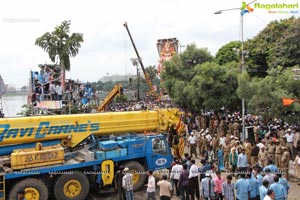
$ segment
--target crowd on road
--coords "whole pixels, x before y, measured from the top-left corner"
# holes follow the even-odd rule
[[[187,152],[181,158],[178,154],[174,158],[174,162],[169,174],[163,174],[161,180],[157,182],[153,179],[152,171],[148,173],[149,177],[146,200],[155,199],[155,184],[159,187],[160,199],[167,200],[176,196],[182,200],[206,199],[245,200],[267,200],[271,199],[282,200],[287,199],[290,187],[289,180],[289,163],[292,162],[296,168],[300,169],[300,141],[299,124],[288,124],[278,119],[270,119],[265,122],[261,116],[245,116],[245,121],[247,128],[252,128],[247,137],[243,136],[242,131],[242,120],[239,113],[228,114],[220,116],[212,113],[196,116],[186,113],[182,118],[186,127],[185,135]],[[196,163],[200,158],[201,164]]]

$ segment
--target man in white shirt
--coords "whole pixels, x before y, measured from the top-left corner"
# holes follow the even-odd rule
[[[147,187],[146,200],[156,200],[155,195],[155,177],[154,179],[153,173],[152,171],[148,171],[148,182]]]
[[[196,149],[197,145],[197,138],[192,131],[191,134],[189,138],[188,137],[188,141],[190,146],[190,154],[191,158],[194,152],[195,158],[197,158],[197,153]]]
[[[189,186],[190,190],[191,200],[194,200],[195,199],[194,195],[196,192],[196,198],[199,199],[200,197],[199,189],[198,172],[198,168],[196,164],[195,165],[195,161],[193,158],[191,161],[192,165],[190,169],[189,178]]]
[[[289,128],[288,130],[287,128],[287,132],[284,136],[286,139],[286,146],[288,151],[290,152],[292,160],[294,157],[293,147],[294,137],[294,133],[291,132],[293,131]]]
[[[171,178],[174,182],[176,192],[176,196],[179,196],[180,194],[180,189],[178,187],[178,183],[180,175],[183,170],[183,166],[179,164],[179,161],[177,160],[175,160],[175,165],[172,167],[170,175],[170,180]]]

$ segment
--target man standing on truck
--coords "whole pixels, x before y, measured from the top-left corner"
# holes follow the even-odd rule
[[[124,168],[121,164],[119,167],[119,169],[116,173],[115,178],[115,189],[117,190],[118,194],[118,200],[125,200],[126,198],[124,190],[122,186],[123,176],[124,178],[124,171],[123,173]]]
[[[135,199],[133,197],[133,177],[131,173],[130,174],[129,169],[127,166],[124,170],[125,174],[122,180],[122,185],[125,191],[126,196],[126,200],[131,200]]]

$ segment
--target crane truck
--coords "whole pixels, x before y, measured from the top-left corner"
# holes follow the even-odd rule
[[[143,186],[146,175],[145,170],[157,170],[170,167],[173,158],[170,145],[165,134],[174,126],[178,133],[182,127],[179,109],[169,109],[146,111],[114,112],[83,114],[39,116],[12,118],[0,118],[0,199],[16,200],[19,192],[25,193],[25,200],[45,200],[54,198],[58,200],[85,200],[91,187],[101,191],[114,187],[114,176],[119,166],[128,167],[133,175],[134,190],[138,190]]]

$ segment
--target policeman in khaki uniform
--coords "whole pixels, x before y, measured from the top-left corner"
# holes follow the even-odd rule
[[[267,156],[267,150],[266,152],[265,147],[262,147],[258,155],[258,160],[259,158],[260,165],[264,167],[267,166],[268,157]]]
[[[284,136],[285,134],[285,128],[281,129],[281,127],[279,127],[278,135],[279,137],[281,146],[286,146],[286,140]]]
[[[229,159],[230,151],[231,147],[228,141],[226,139],[225,144],[223,147],[224,155],[224,160],[225,168],[229,168]]]
[[[245,152],[245,154],[247,155],[247,159],[249,166],[251,163],[251,152],[252,146],[248,139],[249,138],[244,139],[246,140],[244,144]]]
[[[282,170],[285,174],[287,181],[289,178],[289,173],[288,175],[289,167],[290,154],[287,148],[286,147],[282,147],[283,151],[284,151],[282,155],[281,164]]]
[[[268,154],[268,159],[270,159],[274,161],[275,159],[275,155],[276,145],[274,144],[274,140],[272,140],[268,145],[267,147],[268,151],[267,150]]]
[[[281,159],[283,151],[282,152],[282,147],[279,140],[276,140],[275,144],[276,143],[275,147],[276,145],[275,152],[275,165],[279,167],[281,166]]]
[[[236,138],[238,136],[239,138],[240,134],[239,136],[240,123],[239,125],[238,120],[235,120],[235,121],[232,126],[233,130],[233,134]]]

